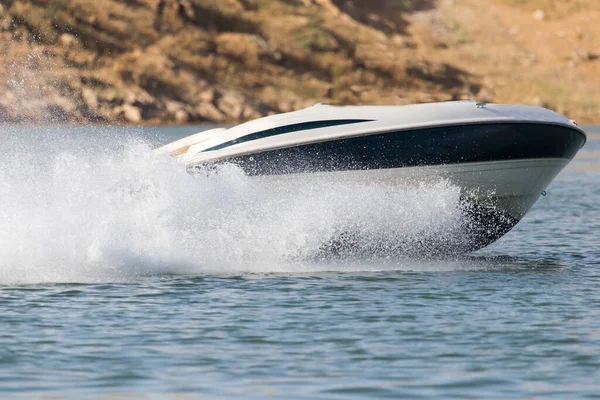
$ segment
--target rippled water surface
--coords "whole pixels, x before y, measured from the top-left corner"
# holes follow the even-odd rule
[[[293,191],[265,191],[232,167],[217,176],[192,177],[175,161],[151,155],[151,146],[188,133],[194,128],[131,129],[111,128],[49,128],[3,127],[0,148],[0,374],[0,397],[35,398],[323,398],[598,398],[600,391],[600,128],[589,128],[588,143],[516,228],[497,243],[472,255],[442,259],[394,257],[322,260],[311,256],[321,241],[333,234],[339,221],[377,233],[384,231],[411,238],[451,233],[457,217],[458,190],[446,182],[388,193],[372,187],[303,187]]]

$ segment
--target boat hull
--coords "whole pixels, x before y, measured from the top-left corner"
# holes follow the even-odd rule
[[[418,241],[408,246],[432,253],[464,252],[479,249],[493,242],[508,232],[520,221],[555,177],[570,161],[585,142],[585,133],[568,121],[555,121],[556,115],[546,110],[539,110],[549,121],[499,122],[478,122],[395,129],[386,128],[382,131],[365,130],[360,126],[378,123],[365,120],[336,120],[335,126],[322,127],[333,122],[294,124],[288,133],[285,126],[261,131],[235,139],[224,138],[218,145],[210,144],[190,159],[189,168],[203,170],[225,163],[237,165],[246,174],[268,185],[299,185],[306,181],[358,184],[374,184],[401,187],[445,180],[460,188],[461,210],[464,217],[463,239],[457,240],[422,243]],[[330,246],[325,247],[336,252],[341,249],[359,247],[366,241],[361,239],[360,232],[345,232]],[[486,112],[492,117],[502,109],[490,107]],[[343,136],[343,129],[358,129]],[[399,244],[398,251],[406,249],[406,243]],[[299,124],[307,131],[301,132],[296,128]],[[374,249],[364,248],[369,253]]]
[[[456,253],[472,251],[482,248],[497,240],[509,231],[521,220],[552,181],[570,161],[566,159],[550,158],[546,159],[505,160],[434,166],[427,166],[396,168],[373,170],[354,170],[274,175],[257,175],[253,179],[268,187],[306,187],[314,183],[322,186],[342,184],[346,187],[376,185],[405,190],[407,187],[427,185],[434,187],[441,179],[460,189],[460,211],[463,215],[463,228],[461,232],[464,237],[459,240],[411,244],[413,250],[421,251],[426,250],[430,253]],[[344,246],[344,242],[354,250],[359,246],[360,234],[356,232],[345,232],[332,248],[338,253]],[[402,248],[407,248],[407,243],[401,243]]]

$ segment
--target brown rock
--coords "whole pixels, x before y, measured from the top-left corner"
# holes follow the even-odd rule
[[[209,88],[199,93],[198,98],[202,103],[212,103],[215,98],[215,89],[213,88]]]
[[[60,44],[65,48],[70,48],[74,47],[77,43],[77,39],[74,35],[67,33],[62,33],[64,34],[60,35],[59,40]]]
[[[120,113],[125,119],[126,120],[133,123],[137,123],[141,122],[142,118],[142,114],[141,110],[137,107],[130,104],[124,104],[124,105],[120,107]]]
[[[196,111],[201,118],[211,121],[216,122],[221,122],[227,119],[225,117],[213,104],[209,103],[201,103],[196,107]]]
[[[116,90],[113,88],[108,88],[106,89],[101,91],[98,96],[103,102],[107,103],[111,103],[113,104],[118,103],[118,96]]]
[[[236,120],[240,120],[243,112],[244,105],[243,98],[229,94],[225,94],[217,100],[217,105],[218,109],[222,111],[226,115]]]
[[[368,68],[386,72],[387,73],[392,73],[397,70],[403,70],[403,62],[397,59],[393,51],[384,43],[372,43],[366,44],[358,44],[356,47],[356,51],[355,55],[356,59],[360,61]]]
[[[341,12],[337,6],[330,0],[313,0],[313,3],[315,3],[334,15],[337,16],[341,14]]]
[[[338,101],[342,103],[343,104],[355,104],[358,100],[355,94],[350,90],[343,90],[339,93],[338,97]]]
[[[88,107],[90,109],[94,111],[97,111],[98,107],[98,98],[96,94],[92,89],[88,88],[83,88],[82,93],[82,98],[84,102]]]
[[[394,34],[392,37],[392,41],[396,47],[410,49],[416,49],[417,47],[416,43],[412,41],[408,40],[404,37],[398,34]]]
[[[256,119],[262,117],[262,114],[257,110],[253,107],[249,106],[245,106],[243,110],[242,117],[243,120],[251,120]]]
[[[256,63],[260,54],[263,52],[264,40],[256,35],[241,33],[226,32],[226,33],[219,34],[215,40],[217,48],[216,50],[218,54],[244,61],[251,64]]]
[[[5,18],[0,21],[0,30],[3,31],[9,31],[11,27],[11,22],[13,21],[9,18]]]
[[[177,111],[185,108],[185,104],[177,101],[170,100],[166,100],[164,103],[167,112],[174,115]]]
[[[294,106],[292,102],[287,100],[284,100],[277,103],[277,109],[281,112],[289,112],[294,110]]]
[[[28,106],[33,105],[33,107],[29,110],[33,119],[38,119],[49,120],[55,122],[62,122],[66,121],[72,117],[77,108],[74,102],[70,99],[64,97],[57,93],[50,93],[47,98],[43,100],[41,99],[33,104],[28,101]]]
[[[57,94],[53,94],[49,99],[49,104],[50,104],[59,108],[68,114],[74,112],[77,108],[73,100],[70,99],[59,95]]]
[[[137,98],[136,94],[132,92],[128,92],[125,96],[124,99],[124,103],[129,104],[133,104],[137,102]]]
[[[181,124],[186,123],[189,121],[189,116],[188,112],[183,109],[180,109],[175,112],[174,117],[176,122]]]

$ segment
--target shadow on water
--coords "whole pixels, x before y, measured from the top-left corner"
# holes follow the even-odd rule
[[[138,285],[145,286],[149,284],[188,285],[202,282],[208,279],[245,281],[255,279],[336,279],[342,277],[359,277],[363,279],[391,279],[403,277],[407,274],[454,273],[499,273],[512,274],[516,273],[535,274],[557,273],[568,272],[573,266],[555,258],[537,258],[517,257],[505,255],[499,256],[463,255],[450,258],[420,258],[366,257],[349,259],[333,258],[316,262],[298,262],[256,266],[249,265],[247,269],[229,270],[208,270],[195,272],[181,271],[180,266],[172,266],[172,268],[148,269],[127,277],[127,279],[110,279],[106,281],[29,283],[0,285],[1,290],[14,290],[43,291],[56,289],[60,291],[68,289],[76,291],[89,286],[110,288],[123,286]]]
[[[472,255],[465,258],[476,268],[477,265],[485,266],[484,270],[492,272],[561,272],[569,270],[571,266],[556,258],[531,258],[510,256],[506,255],[500,256],[486,256]]]
[[[309,278],[334,278],[344,276],[351,276],[391,278],[405,274],[436,273],[452,272],[465,273],[475,272],[492,273],[556,273],[569,271],[572,266],[553,258],[533,258],[506,256],[461,255],[450,258],[402,258],[356,257],[352,259],[342,258],[324,260],[309,262],[296,262],[271,266],[263,265],[259,267],[254,266],[246,270],[216,272],[193,274],[159,274],[154,277],[178,277],[184,279],[196,279],[215,278],[236,279],[302,277]]]

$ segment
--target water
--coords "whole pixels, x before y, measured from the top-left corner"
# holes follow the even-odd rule
[[[321,241],[336,233],[339,221],[364,229],[385,240],[385,232],[413,239],[452,234],[459,218],[457,188],[446,182],[389,193],[373,187],[313,186],[294,191],[264,190],[231,167],[217,176],[191,177],[173,160],[151,156],[151,147],[191,132],[194,128],[163,129],[2,127],[0,171],[0,398],[92,398],[132,397],[153,398],[422,398],[598,398],[600,387],[600,128],[589,128],[589,142],[514,231],[490,247],[470,255],[443,259],[397,256],[379,258],[325,259],[313,256]]]

